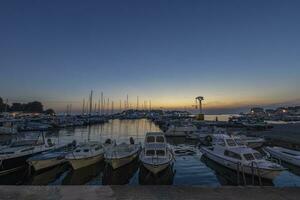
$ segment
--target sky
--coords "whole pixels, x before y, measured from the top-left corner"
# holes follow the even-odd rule
[[[115,103],[125,100],[128,93],[130,103],[136,104],[136,96],[139,96],[140,104],[151,99],[152,107],[175,108],[191,108],[195,103],[195,96],[204,96],[204,110],[213,113],[233,113],[256,105],[269,106],[300,104],[300,1],[296,0],[234,0],[134,0],[80,0],[0,0],[0,96],[10,102],[26,102],[34,100],[42,101],[45,106],[64,111],[67,104],[72,104],[72,108],[80,110],[83,98],[87,99],[90,91],[94,90],[94,99],[98,99],[101,91]]]

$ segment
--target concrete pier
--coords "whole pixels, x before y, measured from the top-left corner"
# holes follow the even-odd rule
[[[163,200],[177,200],[181,199],[190,200],[195,199],[200,200],[204,199],[211,200],[241,199],[246,200],[258,200],[262,199],[283,200],[295,200],[300,198],[300,188],[285,188],[263,187],[224,187],[212,188],[192,186],[116,186],[0,186],[0,200],[11,200],[15,199],[20,200],[79,200],[85,199],[92,200],[100,199],[103,200],[123,200],[127,199],[134,200],[141,200],[139,199],[150,200],[154,199]]]

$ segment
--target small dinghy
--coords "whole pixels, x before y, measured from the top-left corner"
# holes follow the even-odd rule
[[[53,167],[64,163],[68,161],[65,158],[65,156],[73,150],[76,146],[76,142],[74,141],[75,142],[65,145],[63,145],[59,148],[46,152],[39,154],[28,159],[27,162],[31,168],[32,166],[33,168],[36,172],[39,171]]]
[[[162,171],[166,169],[171,163],[174,159],[174,156],[172,150],[171,150],[166,142],[166,139],[163,133],[159,132],[151,132],[146,134],[144,147],[141,153],[139,158],[142,163],[144,167],[154,174],[157,174]]]
[[[122,143],[117,145],[115,142],[111,145],[105,148],[105,153],[104,158],[105,156],[105,162],[112,166],[113,169],[116,169],[128,164],[134,160],[138,155],[141,148],[140,144],[134,144],[134,142],[133,138],[130,138],[130,144]]]
[[[66,155],[66,158],[74,170],[89,166],[94,164],[103,160],[104,150],[102,144],[99,142],[90,141],[88,142],[79,144],[74,150]]]
[[[290,164],[300,167],[300,151],[292,150],[281,147],[268,147],[264,148],[264,150],[271,155],[270,156],[280,160],[280,161],[284,161]]]

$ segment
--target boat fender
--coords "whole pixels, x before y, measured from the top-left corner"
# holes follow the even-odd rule
[[[205,140],[209,145],[212,141],[212,137],[209,135],[205,137]]]
[[[130,144],[134,145],[132,144],[134,144],[134,140],[131,136],[130,139]]]

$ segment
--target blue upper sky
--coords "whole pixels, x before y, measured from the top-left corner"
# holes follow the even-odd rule
[[[205,103],[207,108],[219,110],[226,108],[237,108],[260,104],[267,105],[280,103],[289,104],[300,103],[300,1],[296,0],[247,0],[243,1],[203,0],[181,0],[175,1],[157,0],[109,0],[105,1],[97,0],[34,0],[0,0],[0,96],[11,101],[20,101],[41,100],[48,106],[60,109],[70,102],[79,108],[82,100],[93,88],[97,99],[101,91],[115,101],[124,100],[127,93],[134,104],[137,94],[142,101],[151,99],[154,106],[172,107],[181,106],[191,107],[195,96],[202,95],[206,98]]]

